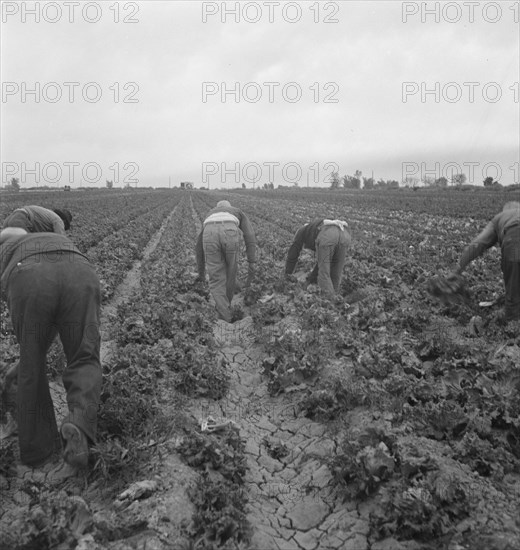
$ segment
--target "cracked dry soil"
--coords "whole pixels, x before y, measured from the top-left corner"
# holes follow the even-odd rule
[[[215,327],[215,338],[220,345],[222,354],[230,366],[231,381],[227,399],[200,405],[199,415],[231,420],[235,422],[244,441],[248,470],[244,479],[249,499],[248,517],[253,529],[251,549],[310,550],[318,548],[354,550],[364,550],[369,548],[367,540],[369,529],[368,517],[362,517],[353,503],[343,503],[325,461],[336,450],[336,442],[333,436],[327,433],[324,425],[300,416],[287,395],[269,396],[266,379],[261,374],[262,347],[252,342],[252,317],[248,317],[232,325],[219,320]]]

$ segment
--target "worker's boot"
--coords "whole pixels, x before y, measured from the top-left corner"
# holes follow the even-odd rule
[[[88,464],[88,443],[87,438],[81,429],[71,422],[65,422],[61,428],[61,433],[62,437],[65,441],[65,446],[63,456],[66,463],[77,468],[86,468]]]

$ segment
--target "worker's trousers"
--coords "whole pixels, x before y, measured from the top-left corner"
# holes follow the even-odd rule
[[[341,230],[337,225],[325,225],[320,231],[316,239],[316,248],[318,271],[317,283],[324,294],[332,295],[338,292],[340,286],[347,248],[351,240],[350,234],[345,230]]]
[[[47,352],[56,335],[60,336],[67,362],[62,378],[66,391],[69,412],[65,420],[79,426],[92,443],[96,441],[97,413],[100,397],[102,377],[100,362],[100,287],[98,278],[93,268],[83,256],[69,251],[58,251],[51,254],[43,253],[29,257],[19,263],[10,276],[7,292],[7,298],[13,326],[20,348],[20,360],[18,372],[17,407],[17,417],[19,434],[20,458],[24,464],[39,465],[62,447],[62,441],[57,428],[55,415],[45,370]]]
[[[235,290],[239,253],[239,229],[233,221],[223,221],[221,222],[212,222],[205,224],[203,234],[203,245],[210,290],[216,305],[217,312],[222,319],[228,322],[232,321],[231,303]]]

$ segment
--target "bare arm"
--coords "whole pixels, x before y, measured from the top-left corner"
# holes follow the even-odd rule
[[[243,234],[244,239],[246,247],[246,253],[247,259],[250,264],[255,263],[256,259],[256,239],[255,235],[254,230],[247,216],[243,214],[240,224],[240,228]]]
[[[196,254],[197,268],[199,277],[203,278],[205,274],[205,260],[203,246],[203,240],[202,238],[203,234],[203,230],[201,230],[197,238],[195,250]]]
[[[472,261],[480,256],[489,248],[498,242],[498,237],[493,222],[489,222],[484,229],[464,250],[460,259],[459,264],[458,273],[462,273],[465,269]]]
[[[285,268],[285,274],[289,275],[293,273],[295,268],[302,249],[304,242],[304,237],[303,237],[306,226],[304,226],[298,230],[296,234],[293,242],[289,249],[287,256]]]

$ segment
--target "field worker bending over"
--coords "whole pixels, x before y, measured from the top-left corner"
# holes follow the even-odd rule
[[[347,229],[347,222],[340,220],[316,219],[300,228],[295,235],[294,240],[288,252],[285,268],[285,275],[287,279],[293,273],[302,248],[309,249],[316,252],[317,262],[313,270],[307,277],[307,284],[313,284],[317,282],[322,292],[330,296],[338,292],[341,281],[343,268],[345,261],[346,251],[351,241],[351,237]]]
[[[65,235],[66,231],[70,229],[72,219],[72,215],[69,210],[63,209],[58,209],[50,210],[40,206],[32,205],[16,209],[4,220],[3,229],[10,227],[15,228],[21,228],[30,233],[34,233],[47,232]],[[11,377],[15,377],[17,373],[17,366],[15,366],[7,373]]]
[[[464,250],[459,262],[459,266],[454,275],[460,275],[470,262],[480,256],[489,248],[498,243],[501,247],[501,265],[505,288],[505,308],[500,320],[504,322],[520,319],[520,202],[512,201],[505,204],[502,211],[489,222],[484,229]]]
[[[256,260],[256,241],[254,231],[248,218],[239,208],[233,207],[228,201],[224,200],[218,202],[215,208],[210,211],[203,223],[203,228],[198,237],[196,247],[196,253],[199,279],[203,280],[205,276],[205,267],[207,267],[210,291],[215,302],[217,311],[220,317],[227,322],[232,321],[231,303],[235,290],[239,253],[239,243],[240,231],[242,232],[246,247],[246,253],[249,266],[246,287],[250,286],[254,273],[254,264]]]
[[[69,230],[72,219],[72,215],[69,210],[63,209],[58,209],[50,210],[40,206],[30,205],[15,210],[4,220],[3,228],[12,227],[16,227],[21,228],[30,233],[45,232],[50,232],[65,235],[65,231]]]
[[[19,437],[20,457],[23,464],[43,469],[49,481],[60,481],[75,474],[78,468],[86,467],[88,462],[88,443],[96,440],[97,416],[102,380],[100,361],[100,286],[98,277],[88,260],[67,237],[51,233],[28,233],[22,228],[6,228],[0,234],[0,279],[2,295],[6,299],[13,327],[20,349],[20,358],[17,376],[17,418]],[[68,362],[63,375],[69,412],[58,431],[53,404],[45,371],[47,350],[58,333]],[[63,459],[65,463],[54,464],[54,455],[61,450],[64,443]]]

